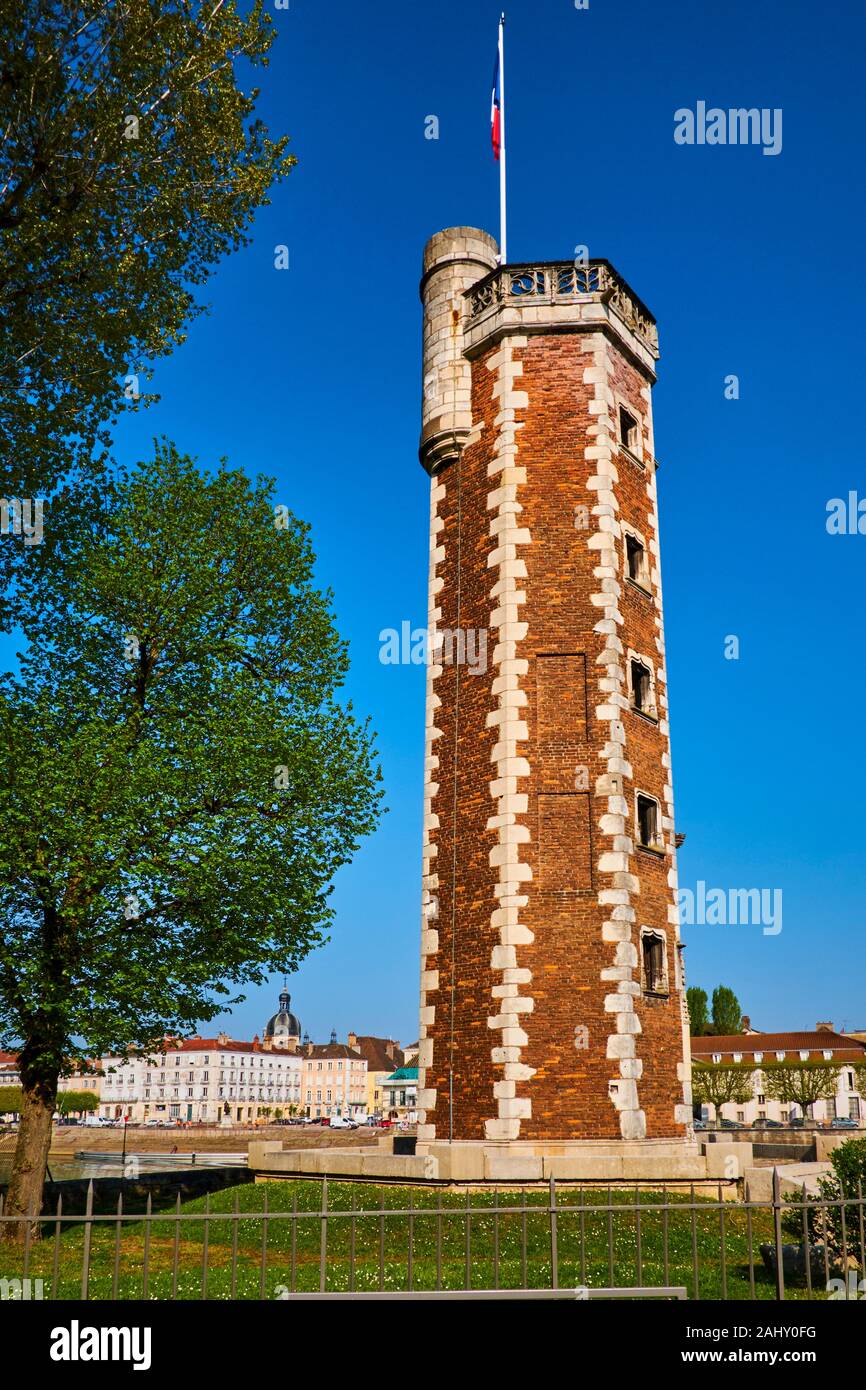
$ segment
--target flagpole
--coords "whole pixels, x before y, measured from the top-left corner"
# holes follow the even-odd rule
[[[505,107],[504,50],[504,32],[505,16],[503,11],[500,18],[498,43],[499,51],[500,101],[500,265],[507,264],[506,194],[506,130]]]

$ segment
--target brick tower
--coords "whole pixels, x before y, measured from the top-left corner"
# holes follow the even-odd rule
[[[419,1142],[668,1141],[690,1137],[689,1044],[676,914],[676,857],[669,745],[651,395],[658,353],[655,320],[608,262],[497,266],[497,244],[484,231],[456,227],[433,236],[426,246],[421,293],[424,307],[422,463],[431,475],[429,627],[439,638],[428,666],[419,1082]]]

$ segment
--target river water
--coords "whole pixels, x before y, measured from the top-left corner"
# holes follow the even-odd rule
[[[246,1166],[247,1155],[212,1152],[196,1155],[193,1163],[191,1154],[166,1155],[152,1152],[138,1154],[127,1152],[125,1176],[131,1177],[147,1173],[189,1171],[195,1168],[222,1166]],[[102,1177],[118,1177],[125,1174],[120,1154],[111,1156],[101,1155],[85,1160],[61,1157],[49,1161],[50,1175],[56,1181]],[[12,1159],[11,1154],[3,1153],[0,1157],[0,1186],[8,1181]]]

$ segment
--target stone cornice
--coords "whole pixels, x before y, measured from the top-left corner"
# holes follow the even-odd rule
[[[601,330],[617,341],[647,378],[653,383],[658,352],[658,337],[655,319],[606,259],[583,263],[551,262],[504,266],[494,269],[464,292],[464,354],[472,358],[510,333],[531,334]]]

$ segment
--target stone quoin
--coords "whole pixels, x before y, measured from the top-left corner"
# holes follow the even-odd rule
[[[658,349],[655,320],[608,262],[598,260],[499,266],[496,242],[480,229],[452,228],[434,235],[425,248],[421,295],[424,307],[421,460],[430,475],[429,629],[488,631],[488,669],[470,675],[461,663],[431,660],[427,670],[418,1145],[451,1141],[521,1145],[525,1142],[691,1140],[689,1039],[677,918],[677,880],[651,396]]]

